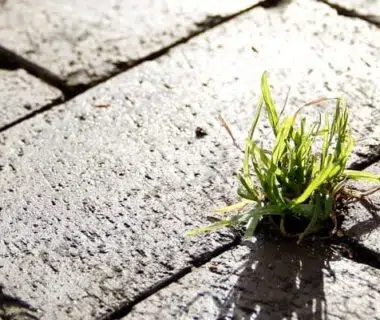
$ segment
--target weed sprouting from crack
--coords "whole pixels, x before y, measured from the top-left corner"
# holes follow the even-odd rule
[[[192,236],[217,230],[224,227],[236,227],[245,226],[245,237],[250,239],[255,231],[260,220],[265,217],[276,224],[282,235],[298,237],[298,243],[306,236],[317,232],[326,227],[328,219],[333,221],[329,234],[335,234],[337,230],[337,205],[340,200],[358,200],[380,189],[376,188],[365,192],[354,190],[346,185],[347,179],[380,182],[380,176],[366,172],[346,169],[346,165],[354,145],[354,140],[348,128],[348,111],[344,98],[322,98],[308,103],[299,109],[294,115],[282,117],[278,113],[269,88],[267,74],[263,73],[261,81],[261,88],[262,96],[255,115],[246,140],[242,170],[238,175],[240,185],[237,192],[242,201],[216,211],[222,214],[227,214],[223,218],[207,226],[188,231],[187,235]],[[255,141],[253,137],[263,109],[266,110],[268,120],[275,137],[272,152],[266,150]],[[327,100],[336,100],[335,114],[330,115],[326,112],[323,117],[319,115],[319,120],[309,124],[304,117],[297,121],[302,108]],[[290,224],[296,224],[300,221],[307,222],[299,232],[288,232],[295,229]]]

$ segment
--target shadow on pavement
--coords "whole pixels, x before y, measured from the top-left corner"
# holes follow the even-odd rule
[[[318,251],[317,246],[295,245],[294,241],[287,242],[264,239],[266,240],[245,244],[251,249],[248,259],[239,272],[239,278],[221,309],[217,319],[247,319],[251,318],[260,319],[281,319],[285,318],[308,319],[326,319],[326,304],[324,292],[324,277],[328,276],[336,279],[329,266],[332,256],[332,251],[318,245]]]

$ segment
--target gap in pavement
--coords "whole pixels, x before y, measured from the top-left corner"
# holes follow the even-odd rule
[[[338,14],[347,17],[353,18],[357,18],[365,21],[378,27],[380,27],[380,16],[362,14],[357,11],[354,9],[348,9],[338,4],[332,3],[330,1],[326,0],[318,0],[316,1],[321,2],[327,5],[336,10]]]
[[[21,68],[26,70],[27,72],[52,86],[57,88],[61,90],[66,97],[67,93],[67,88],[63,81],[57,76],[52,73],[48,70],[30,61],[15,53],[0,45],[0,60],[1,62],[0,67],[4,66],[4,69],[14,69]]]
[[[106,77],[98,80],[88,85],[80,85],[72,87],[67,86],[65,82],[56,75],[45,68],[35,63],[30,61],[0,45],[0,68],[7,69],[15,69],[19,68],[24,69],[32,75],[42,80],[50,85],[59,89],[64,94],[64,100],[60,99],[49,104],[40,109],[18,119],[0,128],[0,133],[9,129],[33,117],[69,100],[106,81],[145,62],[156,59],[166,54],[172,49],[191,40],[193,38],[206,32],[211,29],[229,21],[245,13],[258,7],[262,7],[267,9],[285,4],[290,0],[264,0],[260,2],[236,13],[225,16],[209,16],[203,21],[196,24],[197,28],[185,37],[179,39],[173,43],[139,59],[119,64],[116,72],[110,74]]]
[[[346,248],[351,251],[353,257],[349,257],[349,252],[344,253],[341,255],[357,263],[364,264],[376,269],[380,269],[380,255],[373,250],[366,247],[361,244],[355,239],[348,237],[344,237],[339,239],[334,239],[326,243],[332,245],[336,244],[337,245],[342,246],[342,249]]]
[[[88,86],[69,88],[58,77],[47,70],[31,62],[0,46],[0,62],[5,56],[6,62],[0,65],[1,68],[9,69],[24,68],[30,73],[50,84],[62,90],[65,95],[65,101],[72,98],[120,73],[124,72],[148,60],[153,60],[164,55],[173,48],[184,43],[197,36],[248,11],[260,6],[266,8],[274,7],[285,2],[281,0],[267,0],[227,17],[217,17],[210,18],[203,22],[198,24],[199,29],[186,37],[178,40],[169,46],[152,53],[144,58],[121,65],[117,73],[113,74],[108,77]],[[163,280],[157,283],[140,294],[133,300],[123,305],[121,305],[119,309],[108,315],[103,319],[117,319],[128,314],[132,307],[172,283],[182,278],[187,274],[191,272],[193,267],[200,267],[221,254],[238,246],[241,242],[241,236],[236,234],[235,238],[231,243],[219,248],[215,251],[209,252],[193,260],[189,266],[179,270],[170,277]],[[378,255],[367,248],[360,245],[352,239],[343,240],[353,245],[359,254],[354,261],[366,264],[376,268],[380,269],[380,261]],[[375,150],[367,158],[359,162],[354,163],[351,167],[352,169],[363,170],[372,164],[380,160],[380,150]],[[8,129],[38,114],[46,111],[61,103],[63,101],[55,101],[31,114],[0,128],[0,132]],[[318,0],[337,10],[338,14],[350,17],[359,18],[376,25],[373,21],[369,21],[367,16],[360,16],[355,11],[342,8],[331,4],[323,0]]]
[[[5,131],[39,114],[49,110],[58,105],[62,104],[62,103],[67,101],[66,99],[58,98],[56,98],[49,103],[47,104],[43,107],[15,120],[1,127],[0,128],[0,133]]]
[[[360,170],[360,171],[364,170],[370,166],[371,165],[379,161],[380,161],[380,145],[369,146],[370,153],[365,155],[364,155],[363,159],[361,159],[355,162],[350,165],[350,169],[356,170]]]
[[[20,68],[19,64],[15,62],[12,58],[13,57],[8,57],[6,54],[7,50],[1,46],[0,47],[0,69],[9,70],[15,70],[19,68]],[[13,53],[12,54],[13,56]]]
[[[197,257],[190,262],[190,266],[185,267],[175,272],[173,275],[158,282],[138,295],[132,300],[121,305],[114,311],[102,318],[102,320],[114,320],[123,318],[131,312],[132,308],[146,299],[173,283],[181,279],[193,271],[193,268],[199,268],[218,256],[239,246],[243,240],[242,235],[238,231],[234,231],[234,238],[232,242],[220,247],[213,251],[207,252]],[[326,245],[337,245],[342,247],[342,249],[347,248],[354,253],[351,257],[343,249],[340,254],[344,257],[349,259],[354,262],[367,265],[380,270],[380,255],[376,252],[362,245],[355,239],[348,237],[344,237],[340,238],[335,238],[326,241]],[[367,158],[352,164],[348,169],[359,170],[364,170],[374,163],[380,160],[380,149],[375,149],[373,153],[369,154]]]
[[[8,295],[3,292],[3,288],[0,283],[0,318],[5,320],[10,319],[16,319],[19,315],[19,319],[39,320],[32,314],[37,311],[37,310],[26,302],[18,298]],[[12,309],[12,314],[8,315],[5,314],[7,309]]]
[[[189,266],[183,268],[179,270],[174,273],[169,277],[162,280],[158,282],[154,285],[140,293],[131,301],[129,301],[122,305],[116,310],[103,317],[102,320],[112,320],[119,319],[127,315],[131,311],[134,306],[148,298],[152,295],[163,289],[168,286],[172,283],[177,281],[184,277],[188,274],[192,272],[193,268],[199,268],[213,259],[227,251],[231,250],[237,247],[242,241],[242,237],[238,232],[234,231],[234,238],[232,242],[219,247],[213,251],[205,253],[191,261]]]
[[[163,48],[137,60],[120,64],[117,72],[111,74],[104,78],[85,86],[68,87],[62,79],[48,70],[37,64],[30,61],[0,45],[0,68],[13,70],[19,68],[24,69],[31,74],[52,86],[60,89],[64,96],[64,99],[58,99],[35,111],[16,120],[11,122],[0,128],[0,133],[9,129],[39,114],[49,110],[56,106],[61,104],[108,80],[145,62],[156,59],[166,54],[172,49],[191,40],[193,38],[206,32],[211,29],[229,21],[245,13],[258,7],[262,7],[268,9],[288,4],[292,0],[264,0],[260,2],[236,13],[224,17],[218,16],[212,16],[197,24],[198,29],[192,32],[187,36],[179,39],[170,45]],[[359,14],[353,10],[348,10],[332,4],[325,0],[316,0],[328,5],[342,15],[349,17],[359,18],[373,24],[374,22],[368,19],[368,17]]]

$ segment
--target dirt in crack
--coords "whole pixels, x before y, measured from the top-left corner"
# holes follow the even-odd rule
[[[355,262],[367,265],[380,270],[380,254],[377,252],[366,247],[353,237],[342,235],[343,230],[342,225],[345,218],[344,210],[348,208],[339,208],[340,211],[337,216],[338,228],[337,234],[331,236],[331,231],[335,225],[330,218],[326,223],[326,227],[322,229],[317,233],[306,237],[301,243],[305,243],[314,247],[329,247],[338,254]],[[282,236],[279,230],[279,219],[273,219],[271,220],[264,218],[259,225],[257,232],[262,235],[268,238],[286,242],[290,241],[294,241],[294,245],[297,246],[296,241],[290,238],[286,238]],[[301,220],[297,221],[292,220],[292,227],[287,229],[295,234],[302,231],[308,223],[308,221]]]
[[[367,265],[380,270],[380,254],[366,247],[361,244],[355,239],[348,237],[338,238],[332,239],[328,241],[330,246],[334,249],[338,251],[342,256],[351,260],[355,262]]]

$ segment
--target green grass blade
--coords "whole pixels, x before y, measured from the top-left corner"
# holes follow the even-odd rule
[[[270,89],[268,81],[268,77],[266,72],[264,72],[261,79],[261,88],[262,94],[266,108],[268,116],[269,121],[272,127],[275,136],[277,136],[277,127],[279,119],[276,108],[275,104],[271,95]]]
[[[271,162],[269,158],[266,154],[263,148],[260,148],[257,144],[252,141],[251,140],[250,147],[250,153],[254,155],[256,159],[260,161],[260,164],[263,168],[268,169],[270,168],[271,164]]]
[[[224,220],[218,221],[209,225],[205,226],[195,229],[189,230],[189,231],[185,233],[185,235],[191,237],[200,235],[206,233],[213,232],[220,229],[225,227],[231,225],[231,221],[230,219],[226,219]]]
[[[254,189],[254,184],[251,176],[249,163],[250,151],[250,144],[252,141],[253,135],[259,119],[261,113],[263,101],[261,99],[249,132],[245,147],[245,151],[243,163],[243,178],[245,183],[250,189]]]
[[[251,238],[257,227],[258,223],[260,220],[261,216],[254,216],[250,218],[246,226],[246,231],[244,237],[247,239]]]
[[[240,190],[239,195],[240,196],[246,199],[251,200],[257,202],[259,201],[259,194],[256,188],[255,188],[251,185],[249,185],[249,180],[247,179],[243,176],[239,174],[238,177],[241,184],[244,189],[244,191]]]
[[[263,102],[263,98],[261,98],[253,120],[248,134],[248,139],[251,140],[252,140],[254,133],[255,130],[257,126],[260,116],[262,109]]]
[[[308,225],[304,231],[300,234],[297,242],[298,244],[302,241],[305,236],[312,232],[318,220],[318,216],[320,208],[320,197],[317,193],[316,198],[316,204],[315,204],[312,217]]]
[[[281,157],[286,147],[286,141],[289,137],[290,132],[292,128],[294,119],[292,118],[294,117],[287,117],[281,124],[279,127],[279,131],[277,136],[275,145],[274,150],[272,156],[272,165],[277,166],[277,164]]]
[[[343,173],[344,176],[349,179],[356,180],[365,180],[375,182],[380,182],[380,175],[377,175],[369,172],[352,170],[345,170]]]
[[[339,167],[335,166],[332,164],[330,164],[322,170],[320,172],[308,186],[302,194],[297,199],[293,201],[292,206],[302,203],[308,199],[311,195],[320,185],[324,183],[329,176],[334,176],[332,175],[336,174],[339,169]]]
[[[322,133],[323,141],[321,154],[320,161],[320,169],[322,170],[326,163],[326,159],[330,145],[332,137],[332,131],[330,127],[328,116],[329,115],[325,114],[325,120],[324,124],[325,124],[324,128],[322,129]]]
[[[213,211],[219,214],[221,214],[236,211],[240,210],[247,206],[252,201],[245,200],[245,199],[237,203],[224,207],[216,209]]]

